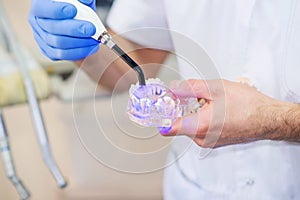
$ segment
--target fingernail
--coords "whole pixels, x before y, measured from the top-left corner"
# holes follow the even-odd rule
[[[67,5],[63,7],[63,13],[68,17],[74,17],[75,16],[77,11],[75,7],[71,5]]]
[[[172,128],[173,127],[161,127],[159,128],[158,128],[161,135],[167,135],[170,131]]]

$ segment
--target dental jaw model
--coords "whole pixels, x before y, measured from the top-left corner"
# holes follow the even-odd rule
[[[197,98],[180,98],[175,95],[161,80],[157,78],[158,79],[150,79],[146,81],[146,85],[132,85],[129,91],[129,95],[130,95],[127,108],[127,113],[130,120],[140,125],[148,127],[153,127],[166,128],[171,129],[173,124],[177,118],[188,114],[197,112],[202,105],[203,104],[199,103]]]

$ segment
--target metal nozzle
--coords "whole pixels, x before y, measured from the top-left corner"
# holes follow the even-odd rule
[[[101,43],[102,44],[106,45],[107,46],[111,49],[112,49],[114,45],[116,45],[114,41],[112,39],[111,35],[107,32],[103,32],[98,39]]]
[[[113,41],[111,36],[106,32],[104,32],[98,39],[101,43],[107,46],[112,50],[120,57],[121,57],[123,61],[127,63],[130,67],[136,71],[138,75],[139,83],[141,85],[145,85],[146,83],[144,74],[142,68],[127,54]]]
[[[21,199],[21,200],[25,200],[29,199],[30,195],[29,191],[25,187],[22,182],[17,175],[14,164],[13,159],[11,152],[10,147],[8,136],[1,110],[0,111],[0,150],[5,168],[6,174],[18,192]]]

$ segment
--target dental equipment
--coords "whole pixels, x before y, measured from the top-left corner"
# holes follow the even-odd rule
[[[144,74],[140,66],[131,58],[114,42],[101,21],[93,9],[76,0],[56,0],[54,1],[69,3],[75,6],[77,10],[77,15],[73,18],[80,20],[85,20],[90,22],[96,26],[96,32],[92,37],[107,46],[126,62],[129,66],[137,72],[139,80],[139,84],[130,88],[130,97],[127,109],[127,112],[131,120],[141,125],[146,126],[165,127],[170,128],[176,119],[189,113],[197,112],[197,111],[202,105],[203,99],[191,98],[180,99],[158,79],[149,80],[146,85]]]
[[[64,188],[67,184],[55,162],[51,152],[45,127],[42,115],[37,98],[33,84],[27,68],[23,65],[29,65],[28,58],[22,50],[22,46],[17,42],[17,39],[13,31],[8,22],[8,19],[5,13],[3,8],[2,1],[0,1],[0,21],[4,31],[8,41],[11,47],[11,50],[14,55],[18,65],[23,78],[27,99],[30,108],[35,129],[37,137],[43,158],[46,165],[56,180],[60,188]]]
[[[150,79],[146,81],[146,87],[143,87],[137,84],[136,85],[132,85],[129,91],[130,96],[127,107],[127,113],[130,120],[140,125],[148,127],[154,127],[171,129],[172,125],[176,120],[179,117],[189,114],[195,113],[206,103],[204,99],[199,99],[195,97],[185,98],[179,98],[160,80],[157,78],[155,79]]]
[[[77,10],[77,15],[76,13],[75,19],[88,21],[92,23],[96,28],[96,32],[92,37],[108,47],[116,53],[124,61],[133,69],[137,72],[138,76],[139,83],[140,85],[144,85],[146,84],[144,74],[140,66],[127,54],[114,42],[111,36],[107,31],[105,27],[96,13],[93,9],[85,5],[77,0],[56,0],[54,1],[69,3],[75,6]]]
[[[0,152],[1,152],[4,165],[6,174],[18,192],[21,199],[21,200],[25,200],[29,199],[30,195],[30,194],[20,179],[17,175],[14,164],[10,146],[9,139],[6,128],[2,113],[2,110],[0,110]]]

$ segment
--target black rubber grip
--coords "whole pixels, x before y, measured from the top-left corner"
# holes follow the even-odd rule
[[[126,62],[130,67],[136,71],[138,75],[139,83],[141,85],[145,85],[145,79],[143,71],[139,65],[130,57],[117,45],[114,45],[112,48],[112,50]]]

